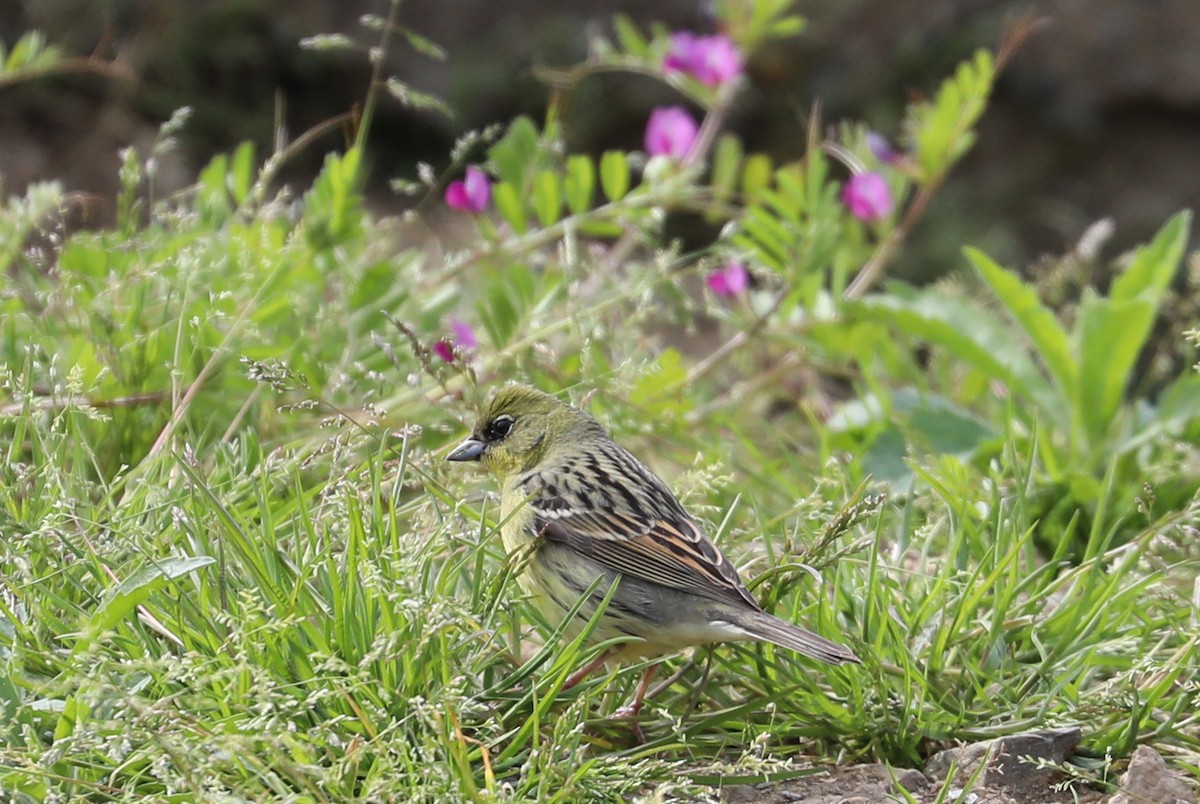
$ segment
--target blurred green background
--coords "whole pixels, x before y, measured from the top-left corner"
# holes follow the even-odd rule
[[[817,103],[824,122],[861,118],[894,140],[905,102],[931,92],[956,63],[981,46],[993,47],[1017,14],[1033,14],[1040,26],[1005,71],[981,127],[978,143],[944,188],[895,267],[897,274],[916,280],[932,279],[961,264],[960,244],[974,243],[1009,265],[1027,266],[1041,254],[1068,252],[1095,220],[1112,216],[1115,225],[1107,257],[1149,237],[1173,211],[1200,206],[1198,127],[1200,112],[1200,8],[1188,0],[1017,3],[1010,0],[820,0],[799,4],[811,24],[803,35],[760,52],[750,67],[752,89],[741,97],[731,125],[751,147],[784,159],[801,154],[808,117]],[[158,167],[157,188],[165,192],[186,185],[210,156],[248,138],[263,152],[353,108],[365,95],[369,74],[365,46],[376,38],[359,23],[364,14],[387,15],[383,0],[270,2],[266,0],[9,0],[0,7],[0,40],[11,46],[22,32],[37,28],[68,54],[108,65],[0,87],[0,169],[6,193],[19,193],[31,181],[55,177],[82,194],[75,220],[88,225],[112,221],[120,147],[150,144],[158,127],[178,106],[195,107],[183,150]],[[372,127],[373,201],[383,212],[399,202],[386,190],[388,177],[412,174],[417,160],[442,165],[457,134],[525,112],[539,115],[549,95],[531,68],[576,62],[586,51],[589,31],[605,27],[614,12],[683,29],[709,25],[702,2],[512,2],[405,0],[401,22],[444,48],[449,58],[438,62],[404,47],[391,49],[386,73],[449,101],[455,119],[384,104]],[[591,78],[567,111],[568,135],[575,150],[638,146],[645,109],[665,96],[658,83],[624,76]],[[346,133],[336,125],[294,160],[283,177],[305,187],[326,151],[340,147]],[[356,50],[316,51],[299,46],[303,37],[342,32],[363,46]]]

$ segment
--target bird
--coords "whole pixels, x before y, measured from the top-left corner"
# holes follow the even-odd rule
[[[862,664],[849,648],[765,612],[740,579],[734,566],[688,513],[664,481],[627,450],[617,444],[592,416],[552,395],[528,385],[513,383],[500,388],[483,410],[471,434],[445,457],[452,462],[480,462],[501,484],[501,538],[506,552],[528,555],[517,584],[550,624],[560,624],[586,595],[566,629],[568,637],[578,636],[616,585],[590,637],[598,642],[625,637],[623,644],[605,651],[567,677],[562,689],[570,689],[605,663],[662,657],[694,646],[731,641],[768,642],[829,665]],[[658,663],[648,665],[630,702],[612,716],[631,720],[636,737],[643,739],[636,723]]]

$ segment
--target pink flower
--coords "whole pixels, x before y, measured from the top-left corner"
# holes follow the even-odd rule
[[[852,215],[862,221],[874,221],[887,217],[892,211],[893,201],[889,187],[881,175],[873,172],[854,174],[845,185],[842,196],[843,203],[847,206]]]
[[[451,318],[449,321],[455,345],[469,351],[475,349],[478,345],[478,340],[471,326],[467,323],[457,318]]]
[[[451,336],[441,338],[432,347],[433,352],[446,363],[453,362],[457,354],[471,351],[477,347],[478,341],[473,329],[468,323],[452,316],[448,321],[451,332]]]
[[[677,159],[682,159],[690,150],[698,135],[698,125],[686,109],[680,106],[655,108],[650,114],[645,133],[645,150],[651,156],[665,155]]]
[[[737,262],[730,262],[720,269],[712,272],[707,276],[706,281],[708,288],[717,295],[727,297],[734,297],[739,295],[747,289],[749,282],[749,276],[744,266]]]
[[[663,67],[666,72],[683,72],[691,75],[705,85],[716,86],[727,82],[739,76],[743,70],[743,58],[737,46],[726,35],[696,36],[689,32],[680,32],[670,36],[670,48],[664,59]]]
[[[451,182],[445,192],[445,202],[453,209],[475,213],[481,213],[488,207],[491,197],[491,187],[489,178],[483,170],[474,166],[469,166],[466,170],[464,179]]]
[[[871,153],[880,163],[890,165],[898,161],[899,157],[888,141],[883,135],[873,131],[866,134],[866,143]]]

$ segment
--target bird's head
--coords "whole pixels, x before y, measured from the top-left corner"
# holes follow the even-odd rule
[[[501,481],[536,467],[555,449],[600,429],[599,425],[586,414],[550,395],[529,386],[514,384],[500,389],[483,411],[471,435],[446,457],[452,461],[479,461]]]

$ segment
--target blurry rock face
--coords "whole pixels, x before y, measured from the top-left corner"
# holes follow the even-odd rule
[[[934,205],[909,250],[908,266],[915,276],[933,275],[959,263],[958,246],[971,241],[1009,262],[1024,262],[1044,250],[1063,251],[1099,216],[1116,218],[1118,247],[1143,239],[1179,207],[1200,205],[1200,154],[1196,135],[1200,106],[1200,14],[1192,0],[1045,0],[1032,6],[1045,22],[1008,67],[985,118],[977,145]],[[250,137],[266,152],[277,136],[294,137],[319,122],[351,110],[364,96],[369,74],[363,52],[319,53],[299,48],[301,37],[343,31],[365,46],[375,38],[357,23],[364,13],[386,16],[391,6],[383,0],[205,0],[191,4],[158,0],[17,0],[0,13],[0,37],[10,44],[22,30],[37,28],[70,53],[113,60],[123,77],[72,74],[0,89],[0,169],[9,193],[38,178],[61,177],[67,186],[112,198],[120,146],[151,143],[158,125],[179,105],[197,109],[174,180],[182,183],[213,153]],[[812,21],[805,35],[759,53],[751,67],[752,86],[732,122],[752,146],[793,158],[802,143],[803,118],[818,99],[826,121],[861,117],[892,137],[908,97],[930,93],[958,61],[980,46],[995,46],[1008,18],[1032,5],[1014,0],[810,0],[798,6]],[[545,92],[530,74],[532,64],[567,64],[584,56],[588,31],[622,11],[644,23],[656,19],[678,29],[703,27],[701,2],[570,2],[455,0],[451,14],[442,0],[404,0],[400,21],[445,48],[449,59],[439,63],[399,46],[390,55],[389,71],[417,89],[446,97],[458,114],[453,121],[383,105],[372,129],[376,178],[409,172],[415,159],[442,161],[456,132],[543,107]],[[569,113],[574,148],[637,147],[646,108],[671,96],[648,79],[605,76],[581,86]],[[321,152],[343,145],[346,133],[336,127],[293,165],[298,181],[319,165]]]

